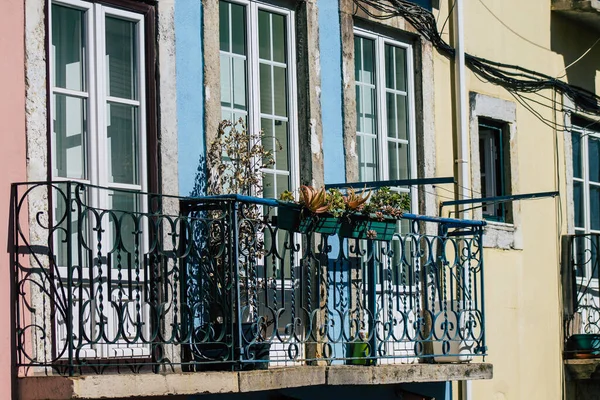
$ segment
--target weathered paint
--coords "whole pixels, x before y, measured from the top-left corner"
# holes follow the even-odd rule
[[[319,9],[319,45],[321,55],[325,55],[320,58],[321,68],[321,100],[323,135],[324,173],[324,180],[326,184],[333,183],[341,183],[346,181],[344,163],[343,125],[342,106],[342,55],[339,13],[339,5],[337,1],[327,0],[319,0],[317,4]]]
[[[179,194],[184,196],[190,194],[194,189],[195,178],[199,169],[203,170],[204,166],[200,164],[200,157],[205,154],[204,125],[204,62],[202,54],[203,39],[202,30],[202,3],[197,0],[176,0],[175,9],[176,54],[177,66],[177,104],[178,126],[178,146]]]
[[[0,110],[2,110],[2,144],[0,148],[0,168],[2,172],[0,176],[0,220],[2,224],[0,231],[0,243],[4,246],[9,242],[11,231],[8,223],[10,207],[10,183],[17,181],[24,181],[26,177],[25,113],[24,46],[24,2],[20,0],[5,0],[2,4],[2,11],[0,15],[0,52],[2,56],[0,60],[0,86],[2,90],[0,97]],[[0,262],[0,319],[3,323],[0,329],[0,384],[0,398],[8,400],[11,396],[11,336],[10,313],[11,307],[9,281],[10,283],[10,262],[8,249],[5,247]]]

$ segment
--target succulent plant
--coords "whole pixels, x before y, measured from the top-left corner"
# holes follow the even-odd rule
[[[326,197],[326,200],[328,208],[328,212],[334,216],[338,218],[342,216],[346,211],[346,199],[339,189],[333,188],[328,190]]]
[[[399,193],[392,191],[390,187],[380,187],[374,195],[372,195],[368,204],[362,210],[364,214],[375,214],[378,219],[383,219],[384,216],[388,216],[397,218],[402,216],[402,214],[410,209],[410,199],[407,193]]]
[[[371,195],[371,190],[365,196],[365,192],[359,193],[358,194],[354,188],[348,188],[347,193],[344,200],[346,205],[346,209],[349,211],[361,211],[365,205],[365,204]]]
[[[300,197],[299,204],[300,204],[312,213],[317,214],[323,213],[328,211],[328,207],[327,202],[326,193],[324,188],[318,189],[318,190],[310,186],[302,185],[300,188]]]
[[[295,202],[295,198],[292,192],[287,190],[281,193],[279,197],[279,200],[289,202]]]

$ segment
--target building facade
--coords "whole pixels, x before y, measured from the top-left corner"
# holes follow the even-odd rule
[[[41,399],[154,397],[265,398],[363,397],[461,399],[592,399],[596,390],[598,293],[597,248],[600,225],[600,145],[598,79],[600,12],[592,2],[551,0],[511,1],[227,0],[10,0],[3,16],[3,109],[7,111],[3,185],[7,227],[6,284],[4,339],[0,387],[5,398]],[[209,153],[223,120],[242,121],[250,132],[262,132],[261,144],[273,152],[273,163],[260,170],[263,198],[273,198],[306,184],[314,186],[390,181],[412,204],[389,241],[346,239],[319,233],[287,234],[274,228],[282,218],[277,203],[237,197],[211,199]],[[589,348],[577,347],[576,339],[592,341]]]

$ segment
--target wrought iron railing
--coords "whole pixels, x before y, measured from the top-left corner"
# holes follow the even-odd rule
[[[432,218],[405,214],[392,241],[349,239],[312,232],[297,234],[277,228],[278,201],[232,195],[191,199],[104,188],[73,182],[13,184],[12,225],[14,229],[12,251],[15,351],[18,366],[26,370],[71,374],[98,373],[112,369],[195,370],[268,367],[308,364],[316,360],[354,364],[467,361],[486,354],[484,322],[482,222]]]
[[[563,298],[565,322],[565,353],[569,356],[585,357],[590,356],[600,357],[600,297],[599,268],[600,234],[595,233],[581,234],[563,236],[562,251],[562,260]]]

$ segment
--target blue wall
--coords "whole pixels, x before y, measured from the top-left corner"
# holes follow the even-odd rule
[[[198,170],[204,171],[204,165],[199,165],[200,157],[205,154],[204,131],[204,96],[202,42],[202,8],[200,0],[176,0],[175,9],[177,97],[178,131],[178,156],[179,194],[183,196],[190,195],[193,191],[195,178]]]
[[[341,183],[345,182],[343,135],[342,96],[343,91],[342,82],[341,35],[340,28],[339,3],[335,0],[318,0],[319,18],[319,40],[321,71],[321,98],[323,133],[324,171],[325,183]]]

